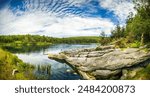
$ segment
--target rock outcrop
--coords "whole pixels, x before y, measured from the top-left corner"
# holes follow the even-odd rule
[[[78,74],[80,74],[83,78],[84,79],[116,79],[121,76],[122,72],[125,68],[130,68],[142,65],[150,59],[150,52],[145,52],[144,50],[136,48],[117,49],[112,46],[103,46],[101,47],[94,48],[92,49],[83,49],[79,50],[65,51],[58,54],[49,54],[48,58],[61,62],[66,63],[76,70]]]

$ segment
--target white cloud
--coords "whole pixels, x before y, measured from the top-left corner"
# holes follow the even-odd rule
[[[127,18],[127,17],[131,11],[132,12],[135,14],[136,12],[134,9],[134,4],[130,1],[132,0],[99,0],[100,2],[100,6],[110,11],[114,12],[115,15],[119,17],[118,18],[120,22],[124,22]]]
[[[89,3],[89,2],[93,0],[69,0],[67,1],[72,2],[73,5],[78,6],[79,6],[83,4]]]
[[[40,31],[42,28],[43,30],[43,26],[45,25],[49,25],[47,24],[55,22],[53,18],[53,16],[49,17],[48,18],[47,14],[39,12],[31,13],[25,13],[25,14],[21,16],[17,16],[14,14],[9,10],[4,10],[6,11],[2,11],[0,12],[1,16],[0,19],[1,17],[0,24],[1,24],[0,27],[0,32],[3,32],[7,34],[12,34],[21,33],[19,34],[24,33],[22,34],[27,33],[31,33],[32,35],[32,33]],[[51,22],[48,22],[49,21]]]
[[[33,12],[35,13],[26,12],[22,15],[21,16],[17,16],[7,9],[0,11],[0,33],[3,34],[38,34],[51,36],[58,37],[78,36],[87,36],[94,35],[92,36],[99,35],[101,31],[105,31],[108,35],[109,34],[111,29],[113,29],[114,25],[109,19],[97,18],[92,18],[74,17],[67,17],[61,18],[54,16],[51,15],[51,16],[44,12],[39,11]],[[100,29],[91,29],[93,28],[102,28]],[[87,29],[89,30],[84,30]]]
[[[101,31],[105,31],[108,35],[109,34],[111,29],[113,29],[114,25],[112,22],[106,19],[98,18],[100,19],[96,18],[89,18],[73,17],[67,17],[62,19],[58,22],[60,23],[56,23],[52,25],[51,26],[46,28],[46,32],[55,32],[52,34],[56,34],[57,36],[58,32],[60,36],[90,36],[90,35],[94,36],[99,35]],[[89,29],[92,28],[98,28],[101,27],[101,29]],[[87,29],[89,30],[84,30]]]

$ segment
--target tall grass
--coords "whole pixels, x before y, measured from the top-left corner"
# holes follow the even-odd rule
[[[35,75],[36,73],[36,79],[45,80],[50,79],[51,75],[51,65],[39,65],[35,68],[37,68],[36,71]]]
[[[0,79],[5,80],[18,80],[18,79],[22,80],[35,79],[35,77],[33,73],[33,71],[35,67],[32,65],[25,63],[23,63],[23,61],[19,59],[18,58],[18,57],[12,54],[1,49],[0,50]]]

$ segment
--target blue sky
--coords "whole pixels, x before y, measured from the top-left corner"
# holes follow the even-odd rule
[[[125,22],[129,13],[131,12],[136,13],[133,8],[134,7],[133,3],[129,0],[0,0],[0,34],[10,35],[11,34],[34,34],[51,36],[56,37],[60,37],[81,36],[98,36],[103,30],[107,34],[109,35],[111,30],[114,29],[115,25],[119,24],[121,25],[125,25]]]

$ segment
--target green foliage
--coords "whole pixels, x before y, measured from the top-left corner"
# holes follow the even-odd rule
[[[6,36],[2,35],[0,37],[0,47],[5,50],[10,51],[12,53],[16,53],[17,50],[17,53],[22,53],[27,52],[29,53],[35,51],[40,51],[42,47],[44,49],[48,47],[53,44],[58,44],[62,43],[71,44],[79,44],[94,43],[98,43],[101,38],[100,37],[90,36],[75,37],[61,38],[56,38],[43,36],[35,35],[10,35]]]
[[[117,39],[111,40],[114,41],[110,44],[114,44],[117,48],[127,48],[129,43],[127,39],[125,38],[118,38],[120,39],[115,40]]]
[[[24,63],[14,55],[11,54],[11,53],[4,51],[1,49],[0,50],[0,79],[8,80],[21,79],[21,80],[28,79],[35,79],[35,77],[33,73],[34,68],[35,67],[29,64]],[[15,70],[16,70],[16,73],[15,71],[13,75],[13,71]]]
[[[104,33],[106,32],[101,32],[99,42],[101,45],[108,45],[111,41],[110,37],[106,37],[108,36]]]
[[[32,35],[26,34],[28,35],[1,35],[0,38],[0,43],[11,43],[19,45],[21,44],[26,45],[36,45],[38,43],[49,43],[50,44],[51,43],[50,39],[52,38],[49,37],[36,35]]]
[[[50,79],[51,75],[51,65],[39,65],[37,66],[36,75],[36,79],[41,79],[39,80],[43,79],[41,80],[46,80]]]
[[[48,43],[46,46],[46,44],[40,45],[42,44],[38,45],[39,44],[35,45],[25,45],[21,44],[19,45],[6,43],[6,44],[1,45],[1,48],[8,51],[12,53],[28,53],[32,52],[41,51],[41,48],[45,49],[45,48],[49,47]]]
[[[137,69],[129,70],[128,69],[127,76],[125,79],[132,80],[150,80],[150,64],[146,66],[147,67]]]
[[[141,46],[144,43],[146,43],[150,42],[149,40],[150,38],[150,29],[149,31],[150,27],[150,1],[148,0],[134,0],[135,2],[135,9],[137,10],[137,14],[133,17],[130,17],[127,22],[126,31],[128,34],[128,36],[131,36],[130,39],[133,38],[133,39],[141,42]]]
[[[71,44],[86,43],[97,43],[99,39],[99,37],[89,36],[76,37],[60,38],[56,38],[45,36],[33,35],[29,35],[29,34],[27,35],[11,35],[5,36],[7,35],[1,35],[0,38],[0,44],[6,43],[12,45],[18,45],[18,46],[22,45],[26,46],[35,45],[49,45],[53,43],[66,43]]]
[[[124,27],[120,27],[118,24],[115,29],[111,31],[111,38],[117,39],[120,38],[125,37],[126,33],[125,32],[125,28]]]
[[[109,45],[111,41],[112,40],[108,37],[105,37],[100,39],[100,44],[103,45]]]
[[[135,9],[137,12],[137,14],[135,15],[132,14],[134,13],[130,13],[127,20],[126,25],[126,27],[120,27],[118,24],[116,27],[111,33],[111,37],[113,41],[117,41],[117,45],[119,45],[119,47],[139,47],[144,45],[145,44],[149,44],[150,40],[149,41],[150,37],[150,0],[133,0],[135,5]],[[121,40],[120,42],[120,38],[121,39],[123,38],[126,40]]]
[[[135,41],[135,42],[128,44],[128,47],[135,48],[139,48],[141,43],[139,41]]]
[[[91,36],[81,36],[79,37],[75,37],[61,38],[57,38],[57,43],[61,43],[74,44],[79,44],[92,43],[98,43],[100,38],[101,37]]]
[[[121,38],[116,41],[111,44],[114,44],[116,47],[121,48],[128,48],[126,47],[135,48],[139,48],[141,45],[142,44],[138,41],[133,41],[131,42],[127,40],[129,39],[125,38]]]
[[[140,18],[142,17],[137,14],[132,21],[133,22],[128,23],[127,26],[128,35],[132,35],[133,37],[131,38],[135,38],[133,39],[140,41],[141,40],[142,32],[144,35],[143,37],[144,39],[145,44],[147,42],[149,42],[150,34],[150,30],[149,32],[150,26],[150,19],[142,19]]]

